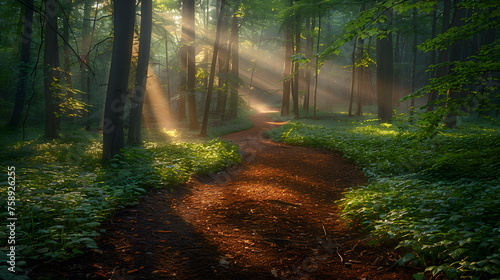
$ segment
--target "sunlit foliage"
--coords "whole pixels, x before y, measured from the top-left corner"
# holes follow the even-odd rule
[[[455,277],[466,279],[489,279],[500,273],[500,201],[500,132],[499,127],[488,123],[472,124],[464,120],[460,129],[454,131],[439,127],[439,132],[430,137],[414,126],[402,125],[379,124],[373,117],[357,118],[345,118],[342,114],[317,122],[306,120],[290,123],[270,133],[274,139],[291,144],[318,147],[339,150],[348,158],[358,163],[372,180],[368,186],[356,186],[346,191],[345,196],[340,202],[343,208],[343,217],[353,225],[360,225],[382,239],[398,240],[400,249],[407,253],[398,262],[402,265],[421,266],[434,275],[444,272],[451,280]]]

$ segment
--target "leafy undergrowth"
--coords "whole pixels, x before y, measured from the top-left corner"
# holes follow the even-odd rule
[[[76,256],[86,250],[97,250],[95,239],[101,232],[100,225],[119,208],[136,204],[138,197],[146,193],[148,189],[157,187],[174,188],[176,184],[187,181],[194,174],[202,174],[215,172],[229,165],[239,162],[240,158],[236,147],[219,140],[191,142],[177,141],[171,137],[163,141],[150,141],[141,146],[126,147],[122,156],[114,158],[108,167],[101,166],[102,138],[99,134],[84,132],[73,132],[55,140],[46,140],[40,139],[22,142],[11,141],[8,133],[2,135],[2,153],[0,157],[0,164],[3,171],[0,180],[2,186],[0,193],[3,203],[1,210],[2,227],[5,228],[9,215],[7,207],[7,167],[15,166],[17,186],[15,191],[16,203],[14,212],[17,219],[15,235],[16,245],[16,271],[31,260],[44,261],[63,260]],[[4,230],[0,232],[0,260],[2,264],[0,275],[14,277],[7,269],[7,245],[9,232]]]
[[[344,115],[336,115],[316,121],[306,119],[292,122],[269,133],[269,137],[285,143],[339,150],[346,157],[358,163],[371,179],[370,185],[352,188],[345,192],[345,197],[340,202],[343,208],[343,216],[353,225],[361,225],[382,239],[398,240],[399,246],[408,253],[399,260],[399,264],[425,267],[431,275],[445,275],[450,279],[500,279],[500,127],[486,123],[476,124],[468,123],[455,130],[440,128],[430,138],[423,135],[422,131],[410,125],[380,124],[374,116],[350,118]],[[423,274],[415,275],[415,279],[423,279]]]

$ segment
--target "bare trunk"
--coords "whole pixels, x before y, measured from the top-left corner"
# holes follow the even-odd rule
[[[144,101],[146,97],[147,90],[146,92],[148,68],[150,52],[152,25],[152,0],[141,0],[141,21],[140,30],[139,49],[136,76],[136,83],[131,100],[131,104],[129,122],[128,142],[131,144],[141,144],[141,123]]]
[[[25,101],[26,95],[26,91],[28,79],[28,71],[30,56],[30,48],[32,40],[32,34],[33,10],[28,7],[33,7],[33,0],[27,0],[26,3],[24,17],[24,26],[23,28],[22,39],[20,61],[20,66],[17,85],[15,102],[13,111],[11,117],[9,121],[8,126],[13,127],[17,127],[20,123]]]
[[[60,90],[52,85],[53,81],[60,81],[59,61],[58,42],[56,30],[57,30],[57,15],[58,5],[52,1],[46,1],[45,10],[46,23],[45,28],[44,66],[44,72],[45,76],[44,81],[45,103],[45,137],[50,138],[58,138],[57,127],[57,119],[56,115],[58,106],[58,95]]]
[[[105,105],[103,131],[103,162],[108,163],[111,158],[120,152],[124,145],[124,126],[123,119],[125,103],[128,93],[128,83],[134,33],[135,13],[135,0],[121,0],[120,2],[116,1],[113,2],[114,8],[114,38],[111,64],[107,90]]]
[[[238,23],[239,21],[235,11],[235,13],[233,16],[231,31],[231,44],[232,48],[231,53],[232,58],[231,59],[232,62],[231,67],[231,79],[230,77],[231,85],[231,92],[229,108],[229,113],[228,115],[229,119],[236,119],[238,115],[237,113],[238,109],[238,103],[239,97],[238,93],[239,83],[239,27]]]
[[[196,84],[196,74],[195,51],[195,0],[183,0],[183,11],[186,10],[183,14],[183,20],[186,16],[186,40],[188,44],[187,49],[187,99],[188,105],[189,123],[190,121],[189,128],[191,130],[199,130],[199,125],[197,116],[196,99],[196,94],[195,90]],[[184,27],[183,30],[184,33]]]
[[[388,33],[386,38],[381,39],[377,38],[376,43],[377,71],[377,93],[378,117],[381,122],[388,122],[392,117],[392,108],[393,86],[393,54],[392,33]],[[389,20],[392,18],[392,11],[387,11],[386,14]]]
[[[289,25],[285,29],[285,53],[284,66],[284,70],[283,91],[281,115],[282,116],[288,116],[289,114],[290,103],[291,83],[291,76],[290,78],[292,68],[291,62],[291,58],[293,46],[292,36],[291,31]]]
[[[214,44],[214,48],[212,61],[209,80],[205,105],[203,119],[201,129],[200,136],[204,137],[207,136],[208,121],[210,109],[210,105],[212,96],[213,88],[215,77],[216,64],[217,60],[217,56],[219,48],[219,43],[221,30],[222,20],[222,14],[225,4],[225,0],[221,0],[220,14],[219,15],[217,25],[216,36]]]

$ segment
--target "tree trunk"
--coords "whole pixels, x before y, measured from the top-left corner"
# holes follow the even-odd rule
[[[178,118],[180,122],[186,120],[186,111],[187,79],[187,58],[188,54],[187,37],[185,33],[186,32],[185,27],[185,22],[186,18],[185,14],[186,10],[183,4],[182,11],[182,33],[181,38],[179,44],[180,71],[180,79],[178,87],[178,93],[179,97],[178,102]]]
[[[316,116],[317,98],[318,78],[319,72],[319,56],[316,56],[315,69],[315,81],[313,99],[313,110],[314,120],[316,120]],[[320,11],[319,15],[318,24],[318,35],[316,48],[316,52],[319,54],[320,41],[321,29],[321,24],[322,16]]]
[[[292,68],[291,61],[291,57],[293,49],[292,33],[288,23],[286,24],[285,31],[285,49],[284,68],[284,72],[283,77],[284,75],[283,86],[283,94],[282,103],[281,116],[288,116],[289,114],[290,103],[291,83],[291,76],[290,78]]]
[[[395,35],[396,36],[394,46],[394,65],[400,69],[400,71],[396,71],[394,74],[394,79],[393,98],[392,98],[394,106],[398,107],[401,105],[397,102],[402,96],[402,73],[401,75],[402,69],[402,57],[404,45],[401,41],[402,33],[398,30]]]
[[[196,74],[195,51],[195,0],[183,0],[183,33],[186,37],[187,47],[187,97],[189,120],[189,130],[198,130],[199,126],[197,114],[196,101],[196,94],[195,90],[196,84]],[[184,16],[186,20],[184,23]],[[184,25],[186,28],[185,30]]]
[[[152,27],[152,0],[141,0],[141,16],[140,33],[138,57],[136,76],[136,83],[131,100],[131,104],[129,122],[128,142],[133,145],[141,144],[141,123],[144,101],[146,97],[146,92],[148,68],[149,63]]]
[[[305,75],[305,90],[303,108],[306,112],[309,112],[310,95],[311,89],[310,91],[311,85],[311,74],[312,68],[311,63],[308,63],[308,67],[306,68]],[[313,32],[315,28],[315,19],[310,17],[307,21],[306,19],[307,27],[306,27],[309,31],[311,33],[307,36],[306,41],[306,48],[305,53],[306,57],[310,57],[312,56],[314,40],[313,36]],[[311,23],[312,20],[312,25]]]
[[[445,124],[447,128],[457,128],[457,113],[459,109],[453,104],[454,100],[460,98],[460,92],[448,90],[447,99],[447,106],[449,110],[448,114],[445,118]],[[451,47],[450,58],[450,62],[457,62],[462,61],[463,57],[463,48],[465,40],[463,39],[459,39],[453,43]],[[457,6],[453,17],[452,26],[460,28],[465,24],[464,20],[466,16],[466,9]],[[453,66],[449,68],[451,69],[454,67]],[[450,73],[453,71],[450,69]]]
[[[167,114],[169,117],[170,118],[172,117],[172,113],[171,96],[170,74],[169,60],[168,45],[168,39],[165,39],[165,46],[166,62],[165,60],[166,66],[166,88]]]
[[[386,37],[381,39],[377,37],[376,44],[377,72],[377,93],[378,117],[381,122],[389,122],[392,117],[392,107],[393,85],[393,54],[392,33],[388,33]],[[388,11],[386,14],[390,22],[392,15],[392,11]]]
[[[442,25],[442,29],[441,33],[444,33],[449,29],[451,13],[451,0],[444,0],[443,20]],[[448,62],[449,56],[449,52],[448,48],[443,50],[439,50],[438,55],[438,64],[440,64]],[[440,78],[444,76],[448,73],[448,66],[442,66],[437,69],[436,74],[436,78]],[[434,99],[437,100],[439,99],[438,93],[436,91]],[[435,105],[431,104],[430,112],[431,111],[433,110]],[[443,104],[439,104],[437,105],[441,105]]]
[[[90,48],[91,46],[91,29],[90,24],[91,10],[95,0],[86,0],[84,3],[84,9],[82,27],[82,39],[81,43],[82,45],[80,56],[81,60],[85,61],[88,64]],[[82,95],[82,101],[87,104],[90,104],[91,92],[90,74],[88,73],[88,69],[85,64],[81,63],[80,74],[80,79]],[[86,124],[85,126],[86,130],[90,130],[90,115],[88,111],[84,111],[83,114]]]
[[[135,0],[122,0],[118,1],[113,1],[114,11],[114,38],[112,56],[104,111],[103,136],[103,162],[108,163],[111,158],[120,152],[124,145],[124,130],[123,132],[124,123],[123,119],[125,103],[128,95],[128,84],[132,51],[132,46],[134,34],[135,12]]]
[[[349,99],[348,112],[348,116],[352,116],[352,109],[354,98],[354,92],[356,72],[357,71],[356,66],[356,56],[357,40],[358,42],[357,35],[354,39],[353,45],[353,49],[351,57],[352,61],[352,68],[351,79],[350,92]]]
[[[20,61],[20,66],[17,85],[15,102],[13,111],[10,119],[8,125],[10,127],[17,127],[20,123],[25,101],[26,95],[26,91],[28,79],[28,71],[30,56],[30,50],[32,39],[33,31],[32,33],[33,19],[33,9],[28,7],[33,7],[33,0],[27,0],[25,3],[24,22],[24,26],[23,28],[22,39]]]
[[[299,81],[300,77],[299,72],[300,66],[299,62],[293,63],[294,69],[293,85],[292,88],[293,108],[294,118],[297,119],[299,118]],[[295,36],[294,35],[295,41],[295,54],[301,53],[301,26],[301,20],[299,15],[297,13],[294,26]]]
[[[428,111],[433,111],[434,107],[434,104],[433,104],[436,99],[437,93],[437,91],[433,90],[435,91],[430,92],[428,99],[426,112],[430,112]],[[431,39],[435,38],[436,37],[436,33],[437,13],[435,9],[432,12],[431,34]],[[435,66],[436,62],[436,50],[432,50],[430,53],[431,57],[430,64]],[[436,77],[436,72],[434,69],[431,73],[431,79]]]
[[[222,120],[224,119],[227,100],[227,83],[228,81],[227,76],[229,72],[229,55],[228,34],[229,30],[228,23],[228,19],[229,7],[227,7],[223,10],[221,10],[222,16],[223,21],[222,21],[218,59],[219,64],[218,91],[216,109],[216,114]]]
[[[413,10],[412,26],[413,24],[413,35],[412,56],[411,76],[410,79],[411,85],[410,90],[412,94],[415,91],[416,77],[417,47],[417,10],[415,7]],[[415,101],[413,97],[410,102],[410,115],[414,115],[414,111]]]
[[[59,137],[57,133],[57,116],[56,116],[58,104],[58,95],[61,91],[52,85],[56,81],[60,81],[59,59],[57,31],[57,17],[58,5],[52,1],[46,1],[45,8],[45,15],[46,19],[45,34],[44,61],[44,72],[45,76],[44,81],[45,103],[45,116],[46,120],[45,125],[45,137],[54,139]]]
[[[239,30],[238,17],[235,10],[233,17],[231,31],[231,44],[232,48],[231,53],[232,58],[231,59],[232,63],[231,70],[231,79],[230,77],[231,85],[231,94],[229,108],[229,119],[236,119],[237,117],[239,94],[238,96],[239,80]]]
[[[359,65],[356,70],[358,72],[357,91],[356,89],[357,97],[356,116],[361,116],[362,114],[362,97],[363,87],[362,87],[364,80],[364,67],[363,65]],[[358,63],[361,63],[362,58],[364,50],[364,40],[360,38],[358,38],[358,59],[357,57]]]
[[[220,14],[219,14],[218,18],[216,34],[216,39],[215,37],[213,56],[212,60],[208,87],[204,111],[203,119],[201,129],[200,136],[203,137],[207,136],[208,121],[210,110],[210,105],[212,96],[213,88],[215,77],[215,73],[217,60],[217,56],[219,48],[219,44],[221,29],[224,6],[225,6],[225,0],[221,0]]]

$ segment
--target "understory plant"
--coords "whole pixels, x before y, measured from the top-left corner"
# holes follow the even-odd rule
[[[1,150],[5,151],[0,157],[1,170],[6,170],[10,166],[15,166],[17,183],[15,212],[16,222],[16,271],[31,261],[45,262],[58,261],[71,258],[88,250],[98,250],[96,240],[103,230],[99,226],[112,216],[117,209],[137,204],[138,198],[152,188],[175,188],[176,184],[189,180],[192,175],[215,172],[241,160],[236,148],[224,141],[216,140],[192,143],[180,141],[152,141],[140,146],[131,146],[124,149],[122,155],[113,158],[108,167],[100,165],[102,146],[100,137],[84,132],[67,135],[55,140],[38,139],[29,141],[12,143],[4,139]],[[15,277],[13,273],[6,271],[8,231],[0,231],[0,276]],[[3,228],[9,215],[5,202],[0,211]],[[7,201],[7,188],[1,188],[0,195],[3,201]],[[7,172],[2,172],[1,182],[7,182]]]
[[[441,126],[426,130],[407,123],[381,124],[372,116],[348,118],[341,115],[335,115],[329,118],[317,121],[304,119],[292,122],[267,134],[270,138],[290,144],[333,149],[342,152],[344,156],[360,165],[371,182],[366,186],[354,186],[345,191],[345,197],[339,202],[343,209],[343,218],[352,225],[359,225],[381,239],[396,240],[404,255],[397,263],[423,267],[432,275],[445,275],[450,279],[500,279],[500,130],[496,123],[464,118],[459,129],[449,130]],[[415,275],[415,279],[423,279],[424,273]]]

